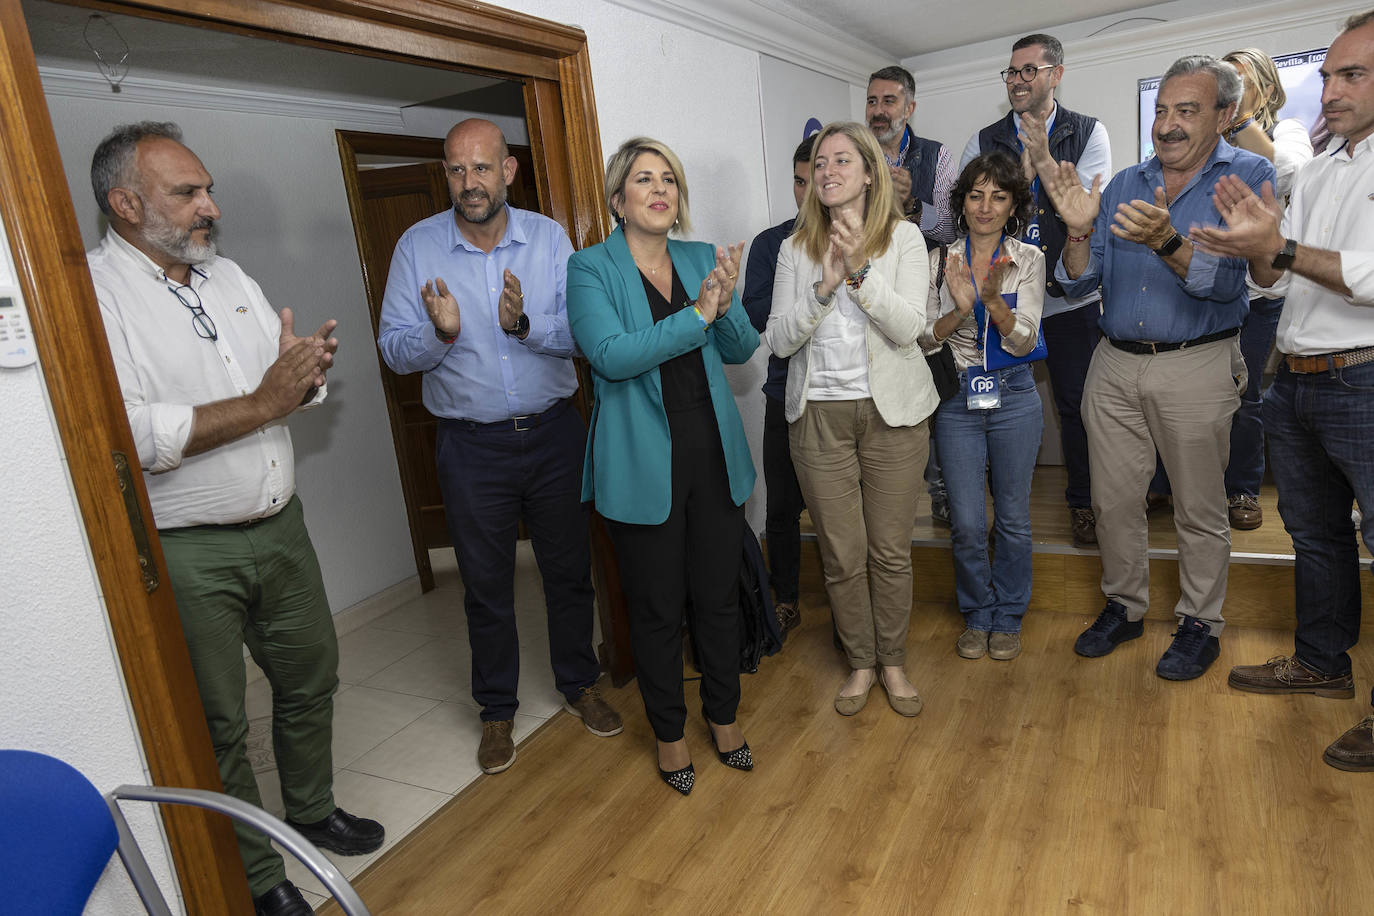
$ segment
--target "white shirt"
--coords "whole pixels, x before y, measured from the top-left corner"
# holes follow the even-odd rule
[[[1101,120],[1096,120],[1083,151],[1075,165],[1081,183],[1086,190],[1090,190],[1094,175],[1101,175],[1100,187],[1105,188],[1112,177],[1110,142],[1107,130]],[[1043,297],[1043,313],[1045,317],[1075,310],[1086,305],[1098,303],[1102,297],[1096,293],[1078,297],[1057,297],[1046,293]],[[980,129],[971,135],[963,151],[959,165],[960,173],[974,159],[981,154]],[[1057,100],[1046,124],[1046,135],[1052,134],[1058,111]],[[1020,118],[1014,118],[1018,137],[1021,132]]]
[[[1275,152],[1274,163],[1277,175],[1276,184],[1276,196],[1281,200],[1290,194],[1296,176],[1301,167],[1313,158],[1314,153],[1309,134],[1303,123],[1294,117],[1278,121],[1275,125],[1272,140]]]
[[[290,436],[284,418],[207,452],[185,457],[195,407],[252,393],[279,354],[280,319],[256,283],[232,261],[221,256],[191,270],[190,284],[216,329],[218,341],[198,336],[190,312],[171,290],[177,287],[154,262],[110,229],[98,247],[86,254],[157,527],[161,529],[207,524],[232,524],[277,514],[294,494],[294,461]],[[180,287],[181,295],[194,304],[190,291]],[[321,388],[311,407],[326,396]]]
[[[1315,158],[1299,171],[1281,227],[1283,237],[1296,239],[1303,246],[1340,251],[1342,280],[1352,293],[1346,297],[1289,271],[1273,287],[1281,292],[1286,279],[1286,299],[1277,332],[1278,349],[1285,354],[1313,355],[1374,346],[1374,135],[1351,147],[1339,137],[1332,140],[1332,151]]]
[[[1275,125],[1272,140],[1274,147],[1274,162],[1276,173],[1275,195],[1282,206],[1291,192],[1297,173],[1314,155],[1310,137],[1306,129],[1298,119],[1291,118],[1278,121]],[[1281,298],[1281,294],[1257,285],[1247,275],[1247,284],[1251,299],[1260,298],[1272,299]]]
[[[812,332],[808,400],[856,400],[869,397],[867,337],[868,317],[850,296],[848,284],[842,283],[836,288],[833,309]]]

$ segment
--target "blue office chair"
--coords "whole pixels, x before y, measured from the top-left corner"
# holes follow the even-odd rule
[[[369,910],[343,875],[319,850],[290,826],[257,807],[222,793],[202,790],[123,785],[103,796],[81,773],[61,760],[34,752],[0,749],[0,910],[11,916],[79,916],[112,854],[117,851],[148,913],[158,916],[172,915],[117,802],[124,800],[189,805],[213,810],[258,828],[297,857],[319,878],[348,916],[370,916]]]

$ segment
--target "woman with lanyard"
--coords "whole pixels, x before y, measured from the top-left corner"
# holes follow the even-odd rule
[[[812,152],[812,179],[793,233],[780,248],[770,315],[763,339],[777,357],[791,357],[784,397],[791,453],[804,499],[817,533],[832,616],[851,669],[833,703],[842,716],[859,713],[875,680],[880,678],[893,710],[908,717],[919,714],[923,701],[903,670],[912,599],[911,537],[927,454],[927,420],[939,399],[917,338],[925,326],[929,263],[923,236],[915,225],[903,221],[882,152],[872,132],[862,124],[841,121],[821,129]]]
[[[1018,240],[1031,213],[1032,196],[1020,164],[1001,151],[974,158],[960,175],[951,196],[962,238],[951,246],[942,289],[931,291],[923,347],[950,343],[964,390],[940,404],[935,419],[950,502],[957,599],[967,624],[955,647],[963,658],[1012,659],[1019,653],[1021,622],[1031,595],[1032,561],[1029,495],[1043,424],[1042,408],[1029,360],[1045,355],[1038,338],[1045,283],[1045,263],[1039,249]],[[994,559],[989,563],[984,481],[993,493],[995,542]]]

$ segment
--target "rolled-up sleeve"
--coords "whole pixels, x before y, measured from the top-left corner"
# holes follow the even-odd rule
[[[177,468],[182,462],[186,445],[190,437],[194,416],[194,405],[148,401],[138,366],[131,353],[122,322],[117,312],[107,305],[109,293],[96,287],[109,346],[138,455],[140,468],[152,473],[161,473]]]

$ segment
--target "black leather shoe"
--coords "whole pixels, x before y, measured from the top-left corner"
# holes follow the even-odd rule
[[[359,855],[373,852],[382,845],[385,837],[384,827],[375,821],[354,816],[337,807],[327,818],[311,824],[303,824],[288,820],[289,825],[298,831],[315,845],[345,855]]]
[[[256,916],[313,916],[313,909],[293,884],[289,881],[282,881],[254,900]]]

